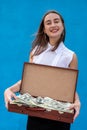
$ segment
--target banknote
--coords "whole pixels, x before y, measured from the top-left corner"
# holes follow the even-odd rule
[[[14,100],[10,103],[12,104],[16,104],[20,106],[22,105],[26,105],[30,107],[40,107],[46,109],[47,111],[56,110],[60,112],[61,113],[66,112],[71,113],[74,111],[69,109],[69,108],[71,104],[72,103],[61,102],[53,99],[49,97],[40,97],[42,96],[34,97],[29,94],[30,93],[27,93],[23,94],[21,96],[21,94],[16,97],[18,98]]]

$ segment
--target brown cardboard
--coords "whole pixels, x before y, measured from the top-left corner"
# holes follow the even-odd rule
[[[60,101],[69,102],[73,103],[74,101],[75,92],[76,88],[78,74],[78,70],[72,69],[68,69],[59,67],[55,67],[43,65],[36,64],[30,63],[25,62],[27,63],[24,63],[24,67],[22,77],[22,79],[20,93],[22,93],[22,94],[27,92],[33,96],[40,96],[45,97],[47,96]],[[43,109],[37,108],[30,108],[26,106],[22,106],[20,107],[16,105],[12,104],[9,104],[9,106],[8,110],[20,113],[28,114],[28,115],[40,117],[54,120],[58,120],[66,122],[73,122],[73,119],[74,113],[65,113],[61,114],[56,111],[47,112]]]
[[[48,66],[36,64],[29,63],[25,63],[24,66],[22,81],[21,88],[20,92],[23,93],[29,92],[32,95],[36,96],[40,96],[44,97],[47,96],[57,100],[63,101],[72,102],[74,101],[74,97],[76,86],[77,77],[78,71],[73,69],[69,69],[57,67]]]

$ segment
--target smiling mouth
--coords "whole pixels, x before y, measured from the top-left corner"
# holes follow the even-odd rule
[[[49,30],[51,31],[49,32],[55,33],[59,31],[59,28],[54,28]]]
[[[59,29],[54,29],[50,30],[50,32],[55,33],[59,31]]]

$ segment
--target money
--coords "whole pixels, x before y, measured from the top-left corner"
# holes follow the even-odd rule
[[[16,97],[18,98],[14,100],[10,103],[12,104],[16,104],[20,106],[22,105],[26,105],[30,107],[40,107],[46,109],[47,111],[56,110],[60,112],[61,113],[66,112],[71,113],[74,111],[69,109],[69,108],[71,104],[72,103],[67,103],[58,101],[53,99],[49,97],[43,97],[45,98],[38,96],[39,97],[34,97],[29,94],[30,93],[26,93],[24,94],[21,95],[21,94]]]

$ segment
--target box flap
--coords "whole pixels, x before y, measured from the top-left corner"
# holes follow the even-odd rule
[[[22,94],[27,92],[31,94],[33,96],[40,96],[45,97],[47,96],[60,101],[71,102],[75,101],[74,100],[74,97],[75,93],[77,80],[78,74],[78,70],[73,69],[69,69],[58,67],[48,66],[44,65],[36,64],[25,62],[24,65],[24,67],[22,76],[21,89],[20,91]]]

